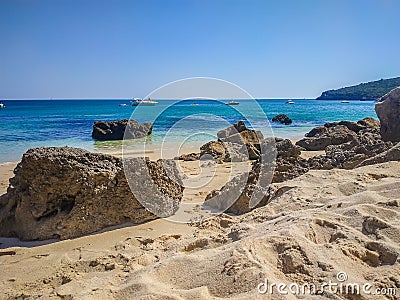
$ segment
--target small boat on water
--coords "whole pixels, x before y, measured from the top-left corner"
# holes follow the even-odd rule
[[[239,105],[240,103],[236,101],[231,100],[231,102],[230,100],[227,104],[226,102],[226,105]]]
[[[129,105],[125,103],[123,103],[119,104],[120,107],[124,107],[129,106]]]
[[[131,102],[131,105],[134,106],[154,106],[159,103],[155,101],[154,101],[149,98],[143,100],[138,98],[134,98]]]
[[[197,103],[192,103],[191,106],[199,106],[199,104]]]
[[[350,101],[348,100],[345,100],[341,101],[341,103],[350,103]]]
[[[285,102],[287,103],[285,104],[295,104],[295,102],[291,100],[289,100]]]
[[[1,101],[0,104],[0,109],[5,108],[6,107]]]

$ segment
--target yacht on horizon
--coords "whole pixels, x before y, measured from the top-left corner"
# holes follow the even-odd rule
[[[131,100],[131,105],[134,106],[154,106],[159,103],[158,102],[151,100],[150,97],[149,98],[142,100],[144,99],[137,98],[133,98],[132,102]]]
[[[236,101],[232,100],[227,103],[225,104],[228,105],[239,105],[240,103]]]

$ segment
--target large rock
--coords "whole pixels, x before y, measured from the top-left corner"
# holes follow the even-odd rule
[[[363,119],[356,122],[348,121],[343,121],[337,122],[327,123],[323,126],[318,126],[314,128],[309,132],[304,135],[307,137],[295,143],[306,150],[312,151],[317,150],[325,150],[329,146],[336,145],[340,145],[348,142],[355,141],[357,135],[362,133],[362,132],[374,130],[379,128],[380,124],[377,120],[368,117]]]
[[[92,137],[97,140],[114,140],[133,139],[146,137],[152,133],[152,123],[145,123],[141,124],[134,120],[123,119],[125,120],[111,121],[113,122],[96,121],[93,126]]]
[[[318,127],[312,130],[307,134],[306,133],[306,138],[297,141],[296,145],[297,145],[309,151],[325,150],[327,146],[332,145],[337,145],[345,143],[355,139],[357,134],[346,126],[342,125],[337,125],[331,126],[331,124],[327,124],[323,127]]]
[[[376,129],[380,128],[380,123],[379,121],[375,119],[370,117],[367,117],[361,120],[357,121],[357,125],[358,124],[365,127],[366,129],[368,128],[372,129]]]
[[[292,121],[287,115],[283,114],[280,114],[272,118],[272,121],[275,122],[280,123],[285,125],[289,125],[293,122]]]
[[[246,213],[258,207],[266,205],[269,201],[285,191],[270,185],[272,183],[280,182],[294,178],[308,172],[307,160],[300,158],[301,150],[288,139],[270,138],[262,141],[261,144],[265,151],[259,159],[253,162],[251,171],[242,174],[235,177],[219,190],[215,190],[209,193],[205,200],[205,205],[221,211],[236,214],[241,214]]]
[[[215,141],[210,141],[200,147],[200,157],[203,157],[210,156],[210,158],[214,158],[217,162],[222,163],[225,159],[226,155],[226,148],[223,142]]]
[[[381,127],[380,132],[383,140],[387,141],[400,142],[400,87],[397,87],[381,98],[379,102],[375,106],[375,110],[380,120]]]
[[[256,159],[255,156],[259,155],[259,151],[253,147],[249,149],[252,151],[248,151],[247,147],[242,143],[225,142],[217,141],[210,141],[200,147],[200,159],[215,159],[216,163],[231,162],[238,162],[245,161],[249,159]]]
[[[330,145],[325,148],[325,155],[313,157],[308,160],[309,167],[313,169],[323,169],[342,168],[351,169],[356,167],[365,160],[375,156],[386,151],[392,147],[394,143],[382,141],[379,131],[379,123],[375,120],[371,118],[366,118],[356,123],[366,128],[359,130],[355,138],[348,142],[337,145]]]
[[[160,216],[164,217],[172,215],[178,208],[183,192],[175,163],[171,160],[161,160],[153,162],[143,158],[135,158],[123,161],[113,156],[93,153],[81,149],[65,147],[59,148],[55,147],[47,148],[29,149],[23,156],[22,160],[14,170],[15,176],[11,179],[7,193],[0,198],[0,236],[15,236],[25,240],[40,240],[54,238],[67,239],[89,234],[110,226],[128,222],[139,223],[154,219]],[[130,184],[137,192],[133,194],[130,188]],[[146,203],[146,208],[141,204]]]
[[[266,150],[258,160],[253,163],[251,170],[235,177],[219,190],[215,190],[209,193],[205,200],[204,205],[222,212],[222,211],[235,214],[242,214],[250,211],[253,209],[267,204],[275,192],[275,190],[269,188],[269,184],[271,183],[275,166],[274,161],[276,156],[275,139],[268,139],[262,142],[263,144],[262,148]],[[261,157],[264,164],[261,163]]]
[[[227,129],[220,130],[217,134],[218,139],[223,139],[228,137],[234,134],[240,133],[241,132],[247,130],[247,128],[244,122],[242,121],[237,122],[239,123],[233,124],[232,126],[225,128]]]
[[[227,162],[236,161],[255,160],[259,158],[261,149],[260,143],[263,139],[263,135],[260,131],[248,129],[242,120],[239,122],[217,133],[218,141],[211,141],[200,147],[201,152],[201,156],[205,155],[209,155],[214,158],[218,162]]]
[[[220,190],[214,190],[207,195],[205,200],[204,205],[222,212],[231,213],[238,215],[248,212],[257,207],[266,205],[271,197],[268,187],[265,188],[258,185],[258,173],[252,170],[250,173],[244,173],[235,177],[230,181]],[[256,194],[261,198],[256,200],[254,207],[251,203],[252,196]]]
[[[380,123],[376,119],[368,117],[365,118],[356,122],[349,121],[345,120],[344,121],[327,123],[323,126],[327,128],[338,126],[336,125],[341,125],[346,127],[350,130],[356,132],[354,133],[358,133],[362,130],[369,129],[375,129],[380,127]]]

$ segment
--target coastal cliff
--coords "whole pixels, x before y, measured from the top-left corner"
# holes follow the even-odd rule
[[[316,100],[372,100],[380,98],[393,89],[400,86],[400,77],[395,77],[397,78],[385,79],[364,83],[358,85],[346,87],[338,89],[325,91]]]

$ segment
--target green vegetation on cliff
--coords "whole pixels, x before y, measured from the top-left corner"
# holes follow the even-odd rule
[[[329,90],[322,93],[320,97],[317,98],[317,100],[368,100],[377,99],[381,97],[391,90],[399,86],[400,86],[400,76],[395,78],[387,79],[383,79],[376,81],[366,83],[362,83],[358,85],[347,87],[342,88],[334,90]]]

